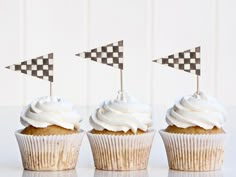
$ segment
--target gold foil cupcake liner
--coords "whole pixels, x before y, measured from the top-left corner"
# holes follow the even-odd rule
[[[91,147],[93,155],[95,167],[100,170],[114,170],[118,171],[127,170],[142,170],[147,168],[149,157],[150,151],[152,144],[155,131],[151,130],[145,133],[137,135],[119,135],[93,134],[89,132],[87,134]]]
[[[66,170],[75,168],[77,162],[79,151],[82,141],[84,134],[84,132],[77,133],[68,135],[60,135],[38,136],[20,134],[21,130],[15,132],[16,137],[19,147],[21,155],[23,167],[27,170],[44,171]]]
[[[220,134],[184,134],[168,133],[163,130],[159,131],[164,143],[168,160],[169,168],[174,170],[189,171],[209,171],[220,170],[223,164],[224,152],[224,144],[226,136],[224,133]]]

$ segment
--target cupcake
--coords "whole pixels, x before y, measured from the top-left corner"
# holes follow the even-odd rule
[[[117,98],[113,100],[105,101],[96,110],[90,117],[90,123],[93,128],[90,132],[87,133],[91,147],[93,155],[95,165],[96,169],[105,170],[141,170],[147,168],[148,161],[153,139],[155,132],[149,128],[152,126],[151,109],[146,105],[141,103],[135,99],[124,92],[119,92]]]
[[[169,126],[164,130],[160,131],[165,147],[169,164],[169,168],[174,170],[191,171],[207,171],[220,170],[222,166],[223,162],[224,152],[224,142],[226,134],[222,127],[225,121],[226,113],[224,109],[217,101],[217,100],[204,94],[202,91],[198,94],[194,94],[193,96],[186,96],[182,98],[171,108],[167,111],[166,120]]]
[[[53,97],[41,97],[33,102],[25,108],[23,110],[20,117],[21,123],[26,127],[22,130],[19,130],[15,133],[18,143],[22,159],[24,169],[41,171],[48,170],[61,170],[74,169],[76,165],[79,151],[82,140],[84,134],[79,126],[81,119],[80,115],[73,105],[59,98]]]

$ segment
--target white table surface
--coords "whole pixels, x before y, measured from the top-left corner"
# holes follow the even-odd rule
[[[40,172],[24,171],[21,164],[21,159],[17,143],[14,134],[15,131],[22,128],[19,119],[19,115],[22,108],[18,107],[0,107],[0,119],[1,117],[0,129],[0,177],[64,177],[104,177],[158,177],[156,176],[165,177],[236,177],[235,171],[236,165],[235,159],[236,157],[236,143],[233,137],[236,136],[236,128],[235,130],[236,120],[234,116],[236,112],[236,107],[230,107],[227,109],[229,113],[227,122],[224,127],[228,135],[225,148],[225,154],[224,165],[221,171],[196,173],[197,172],[190,172],[169,171],[164,146],[162,141],[158,132],[156,133],[150,155],[149,164],[148,169],[143,171],[125,172],[119,172],[99,171],[94,169],[92,156],[87,137],[85,136],[81,147],[77,166],[75,170],[55,172]],[[154,123],[153,128],[157,130],[166,127],[164,117],[166,108],[156,108],[153,114],[153,119]],[[81,127],[86,130],[90,129],[88,122],[88,116],[93,108],[87,109],[81,108],[84,119]]]
[[[168,168],[148,168],[147,170],[137,171],[125,171],[121,172],[117,171],[106,171],[96,170],[93,168],[77,168],[74,170],[62,171],[48,172],[44,172],[30,171],[24,170],[20,167],[6,167],[4,168],[0,168],[0,176],[3,177],[159,177],[212,177],[235,177],[235,174],[233,169],[229,169],[225,170],[208,172],[184,172],[178,171],[168,170]]]

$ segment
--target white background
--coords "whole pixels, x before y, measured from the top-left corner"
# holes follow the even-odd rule
[[[235,75],[236,62],[235,58],[236,24],[235,15],[236,1],[231,0],[105,0],[0,0],[0,47],[1,51],[0,64],[0,114],[1,118],[0,131],[0,138],[6,140],[1,142],[0,157],[0,166],[10,166],[14,163],[20,168],[20,158],[13,132],[22,127],[19,122],[19,114],[23,106],[37,97],[49,95],[49,86],[47,82],[8,70],[3,67],[49,53],[54,51],[55,73],[53,87],[53,94],[67,99],[79,106],[84,117],[83,128],[88,130],[88,116],[103,99],[114,98],[119,88],[119,71],[111,67],[88,61],[75,56],[75,54],[96,47],[123,39],[124,43],[124,88],[131,94],[154,108],[154,129],[160,129],[166,126],[164,120],[166,109],[171,106],[178,97],[195,92],[196,84],[196,79],[194,75],[150,62],[154,59],[191,48],[200,45],[202,50],[201,58],[202,65],[201,90],[215,97],[226,106],[229,112],[228,122],[225,127],[231,136],[236,133],[233,127],[235,123],[234,116],[236,105],[235,98],[236,82]],[[158,134],[155,139],[150,159],[150,167],[167,167],[166,158],[162,142]],[[93,163],[90,151],[86,137],[81,152],[79,167],[92,167]],[[231,145],[226,152],[226,169],[230,167],[230,157],[235,156],[235,146]]]
[[[0,45],[1,49],[0,70],[1,91],[0,96],[0,106],[24,105],[36,97],[49,94],[49,83],[4,69],[5,66],[53,52],[55,57],[55,80],[53,88],[54,95],[60,96],[82,106],[96,105],[104,99],[113,97],[119,88],[119,71],[111,67],[88,61],[75,56],[75,54],[96,47],[123,39],[125,47],[124,56],[124,88],[144,102],[154,105],[171,105],[176,97],[186,94],[190,94],[195,91],[196,79],[193,75],[150,62],[154,59],[197,46],[202,45],[202,67],[201,86],[202,90],[217,98],[226,105],[236,105],[234,94],[236,87],[235,70],[236,64],[235,55],[236,27],[235,14],[236,1],[231,0],[111,0],[5,0],[0,0]]]

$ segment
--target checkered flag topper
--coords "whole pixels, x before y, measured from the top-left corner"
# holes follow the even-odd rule
[[[200,76],[200,47],[196,47],[192,49],[191,49],[181,52],[162,58],[154,60],[152,61],[155,62],[172,67],[176,69],[183,70],[190,73]]]
[[[77,54],[75,55],[80,57],[89,59],[93,61],[111,66],[119,69],[123,70],[123,40],[103,46],[90,50],[90,51]]]
[[[6,67],[8,69],[19,72],[25,74],[33,76],[31,77],[36,77],[40,79],[46,80],[52,82],[53,82],[53,53],[51,53],[44,56],[41,56],[30,60],[24,61],[18,64],[11,65]]]

